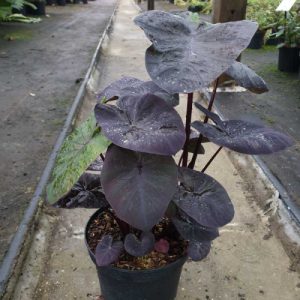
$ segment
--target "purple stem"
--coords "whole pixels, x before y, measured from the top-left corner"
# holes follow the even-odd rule
[[[196,146],[194,151],[192,159],[188,167],[192,169],[194,169],[195,164],[197,159],[198,154],[198,150],[201,145],[203,137],[203,136],[204,135],[200,134],[197,140]],[[213,104],[215,100],[217,89],[219,81],[219,78],[217,78],[214,87],[213,92],[210,99],[208,107],[208,110],[211,111]],[[207,123],[209,118],[207,117],[209,116],[205,116],[204,122],[202,123]]]
[[[101,152],[100,156],[103,162],[105,161],[105,158]]]
[[[193,103],[193,93],[188,93],[187,109],[186,116],[186,124],[185,128],[186,132],[186,140],[182,156],[182,166],[185,167],[187,166],[188,160],[188,144],[190,135],[191,127],[191,122]]]
[[[224,147],[220,146],[213,156],[212,156],[205,166],[202,170],[203,171],[200,171],[204,173],[209,166],[221,150],[221,149]]]

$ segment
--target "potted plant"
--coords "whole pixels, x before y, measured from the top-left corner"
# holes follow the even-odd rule
[[[257,22],[259,26],[257,31],[251,40],[250,44],[249,44],[248,48],[253,49],[260,49],[264,44],[265,36],[268,30],[271,30],[277,23],[280,17],[280,13],[276,12],[275,10],[278,5],[280,1],[278,0],[249,0],[247,5],[247,9],[246,18],[253,21]]]
[[[209,5],[209,2],[205,1],[197,0],[192,0],[188,2],[188,10],[192,12],[200,12],[204,9]]]
[[[212,240],[219,236],[218,228],[230,222],[234,215],[234,208],[226,191],[221,184],[205,173],[194,170],[197,155],[203,153],[201,143],[210,141],[220,146],[205,168],[205,170],[223,146],[245,154],[266,154],[281,150],[292,144],[290,138],[283,134],[257,124],[236,120],[223,121],[211,111],[215,97],[219,76],[224,73],[237,80],[239,84],[256,93],[268,91],[265,82],[249,68],[235,60],[246,47],[257,29],[257,24],[250,21],[243,21],[214,24],[202,23],[190,12],[174,13],[149,11],[136,16],[135,23],[142,28],[152,44],[146,51],[146,68],[152,80],[146,82],[130,77],[123,77],[110,85],[99,93],[94,113],[67,138],[57,158],[57,162],[52,175],[52,180],[47,189],[47,201],[57,207],[70,208],[82,207],[99,209],[89,220],[85,232],[86,242],[89,254],[96,265],[104,300],[174,300],[182,267],[187,258],[198,261],[206,257],[210,251]],[[194,105],[205,114],[205,120],[191,123],[193,104],[193,92],[207,87],[215,82],[207,109],[198,103]],[[174,108],[178,103],[178,93],[187,94],[187,110],[185,126]],[[182,149],[181,157],[176,164],[173,156]],[[191,126],[198,131],[197,137],[191,133]],[[194,152],[189,162],[188,152]]]
[[[278,69],[284,72],[298,72],[300,62],[299,58],[300,42],[300,16],[296,13],[289,12],[291,13],[287,13],[287,18],[281,22],[281,24],[278,28],[278,32],[274,33],[274,37],[283,39],[283,42],[277,46],[279,48]]]

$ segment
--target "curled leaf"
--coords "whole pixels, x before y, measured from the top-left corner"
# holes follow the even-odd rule
[[[191,241],[189,244],[187,251],[189,257],[194,261],[198,261],[202,260],[209,254],[211,247],[211,242],[206,242],[208,241],[201,242]]]
[[[98,244],[96,248],[95,253],[96,262],[99,267],[104,266],[106,266],[118,260],[119,255],[120,255],[123,250],[123,243],[120,241],[113,241],[113,237],[110,235],[104,235]]]
[[[245,65],[239,62],[235,61],[225,73],[227,75],[236,81],[237,84],[249,90],[254,93],[260,94],[268,91],[268,88],[264,80],[248,67]]]
[[[152,232],[143,232],[139,240],[136,236],[137,235],[131,234],[132,233],[126,235],[124,243],[125,250],[131,255],[134,256],[143,256],[152,251],[154,247],[155,242],[155,238]]]

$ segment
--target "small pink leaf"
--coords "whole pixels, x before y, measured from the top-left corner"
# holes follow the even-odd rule
[[[168,241],[164,239],[160,239],[159,241],[155,243],[155,247],[154,247],[157,252],[164,253],[168,253],[169,249],[169,243]]]

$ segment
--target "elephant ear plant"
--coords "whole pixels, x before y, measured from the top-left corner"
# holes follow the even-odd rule
[[[234,208],[225,189],[216,180],[202,172],[193,170],[198,153],[203,153],[202,143],[210,141],[218,145],[219,149],[209,162],[210,163],[222,147],[246,154],[267,154],[284,149],[292,144],[290,137],[263,126],[238,120],[221,120],[219,116],[211,111],[216,93],[219,77],[224,73],[236,80],[238,84],[255,93],[262,93],[268,91],[265,82],[249,68],[235,60],[248,45],[257,28],[257,24],[250,21],[243,21],[215,24],[203,23],[189,13],[169,13],[158,11],[150,11],[136,16],[135,23],[142,28],[152,44],[146,51],[145,61],[147,70],[152,80],[146,82],[130,77],[124,77],[116,81],[99,93],[97,103],[91,117],[74,131],[66,140],[58,156],[51,182],[48,187],[48,201],[58,207],[71,208],[77,207],[96,208],[103,208],[111,213],[120,229],[121,235],[117,237],[109,233],[104,233],[95,248],[95,255],[98,266],[104,266],[117,262],[120,255],[125,252],[132,256],[144,256],[153,251],[161,252],[167,254],[172,246],[166,238],[158,239],[153,228],[164,219],[168,219],[176,232],[178,239],[185,240],[185,253],[192,259],[198,261],[206,257],[210,250],[212,240],[219,236],[218,229],[231,221],[234,215]],[[205,120],[191,123],[193,104],[193,93],[207,88],[210,84],[214,86],[207,109],[197,102],[195,107],[205,114]],[[185,126],[174,108],[178,103],[178,93],[187,94],[186,106],[187,110]],[[103,167],[100,176],[84,170],[99,166],[103,159]],[[180,151],[178,159],[176,164],[173,156]],[[96,158],[98,163],[90,166]],[[192,157],[187,156],[193,151]],[[191,132],[191,126],[196,130]]]

